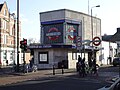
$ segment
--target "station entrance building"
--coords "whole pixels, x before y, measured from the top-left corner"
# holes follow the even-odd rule
[[[55,10],[51,11],[43,12],[40,13],[40,36],[40,44],[31,44],[29,48],[30,48],[33,53],[34,57],[34,63],[37,64],[39,69],[48,68],[52,68],[54,64],[57,67],[59,67],[60,62],[64,62],[67,68],[76,68],[76,64],[78,57],[79,54],[82,58],[85,57],[86,61],[86,62],[92,58],[92,54],[94,49],[94,57],[98,62],[102,60],[101,55],[101,49],[100,51],[101,45],[97,46],[92,45],[92,39],[91,20],[91,16],[88,15],[83,13],[66,9],[61,9],[59,10]],[[99,37],[101,40],[101,21],[99,18],[93,17],[92,16],[93,22],[93,37]],[[79,40],[77,39],[79,36]]]

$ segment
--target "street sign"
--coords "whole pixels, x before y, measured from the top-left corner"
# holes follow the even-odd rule
[[[101,43],[101,39],[98,37],[94,37],[92,41],[92,42],[95,46],[99,46]]]
[[[81,41],[82,41],[80,36],[78,36],[76,41],[76,45],[77,47],[81,47],[82,43]]]
[[[91,41],[89,40],[83,40],[82,43],[84,45],[90,45]]]
[[[82,50],[81,49],[82,43],[82,38],[79,36],[77,36],[76,41],[76,46],[78,51]]]

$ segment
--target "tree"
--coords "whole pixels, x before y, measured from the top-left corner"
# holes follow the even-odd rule
[[[40,43],[40,41],[34,38],[30,38],[26,41],[29,42],[27,44],[29,45],[33,43]]]

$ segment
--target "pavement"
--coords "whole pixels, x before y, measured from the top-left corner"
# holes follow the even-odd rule
[[[29,80],[33,80],[46,77],[50,78],[48,77],[52,77],[63,76],[61,77],[66,76],[70,76],[74,77],[79,78],[78,76],[79,76],[75,69],[64,69],[64,74],[62,74],[62,70],[60,69],[56,69],[55,71],[55,75],[53,75],[53,71],[52,69],[50,70],[39,70],[36,72],[22,73],[23,72],[19,73],[13,72],[12,73],[11,68],[6,68],[1,71],[0,72],[0,86],[14,83],[25,81]],[[97,76],[97,80],[98,79],[109,81],[116,77],[118,74],[119,73],[107,72],[99,72],[99,76]],[[85,77],[85,78],[90,79],[96,79],[96,76],[87,75],[89,76]]]

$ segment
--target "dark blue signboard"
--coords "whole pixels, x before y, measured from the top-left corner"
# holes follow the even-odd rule
[[[42,48],[40,49],[51,48],[71,48],[75,49],[76,47],[76,45],[30,45],[32,46],[27,47],[31,49],[35,49]]]
[[[43,43],[46,44],[52,44],[59,43],[63,43],[63,24],[61,23],[59,24],[55,24],[43,25],[42,27],[43,31],[42,35],[43,33]]]

